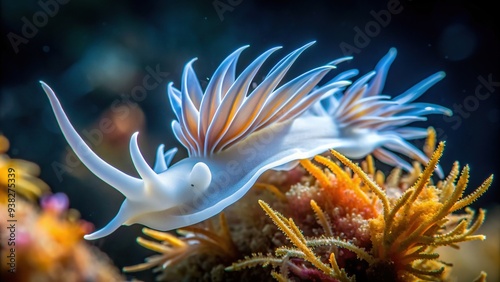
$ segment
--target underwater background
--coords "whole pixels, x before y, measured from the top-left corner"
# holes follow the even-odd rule
[[[9,157],[28,160],[41,166],[40,178],[48,184],[53,192],[65,192],[70,200],[70,206],[81,212],[81,217],[100,228],[116,214],[123,197],[90,173],[75,157],[57,125],[48,101],[38,82],[42,79],[53,87],[75,128],[89,141],[97,154],[124,172],[135,175],[128,151],[130,134],[139,130],[141,149],[147,161],[152,163],[157,145],[163,143],[168,147],[181,147],[171,132],[170,123],[174,118],[166,93],[166,84],[171,81],[179,87],[183,66],[194,57],[199,58],[194,66],[202,85],[226,56],[238,47],[249,44],[250,48],[242,55],[240,65],[245,66],[257,55],[274,46],[282,46],[288,52],[313,40],[317,41],[297,62],[298,67],[291,70],[292,74],[346,55],[354,55],[354,60],[343,65],[341,69],[358,68],[362,74],[370,71],[379,59],[392,47],[398,48],[398,56],[389,73],[385,89],[389,93],[400,93],[427,76],[441,70],[446,72],[446,77],[418,100],[448,107],[454,111],[454,117],[430,116],[423,126],[432,125],[436,130],[438,140],[446,141],[447,147],[441,162],[444,171],[448,173],[454,160],[471,166],[470,186],[476,187],[490,174],[499,175],[500,91],[500,23],[492,4],[479,1],[252,1],[248,0],[192,1],[84,1],[80,0],[50,1],[2,1],[2,46],[0,104],[0,133],[10,140]],[[139,263],[153,253],[134,243],[142,226],[123,227],[106,238],[88,242],[103,250],[119,268]],[[498,184],[496,179],[487,194],[474,203],[473,207],[492,208],[500,203]],[[153,276],[150,270],[128,276],[149,281]],[[149,73],[156,83],[146,89],[143,80]],[[114,123],[112,131],[100,122],[105,117]],[[173,162],[186,157],[186,151],[182,148]],[[416,141],[417,148],[424,142]]]

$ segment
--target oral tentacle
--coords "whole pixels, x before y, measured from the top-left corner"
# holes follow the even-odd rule
[[[147,184],[156,184],[158,181],[158,176],[145,160],[141,153],[139,148],[137,139],[139,133],[135,132],[132,136],[130,142],[130,154],[134,165],[137,171],[143,180]]]
[[[143,184],[142,180],[136,178],[128,175],[122,172],[110,165],[95,154],[75,130],[61,106],[61,105],[54,92],[48,85],[41,81],[40,80],[41,85],[48,97],[58,123],[67,141],[75,153],[85,166],[94,174],[108,184],[123,194],[127,197],[131,196],[135,196],[139,194]]]

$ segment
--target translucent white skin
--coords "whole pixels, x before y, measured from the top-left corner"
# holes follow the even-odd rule
[[[253,75],[274,48],[263,54],[235,80],[228,71],[237,58],[240,48],[223,62],[212,79],[221,77],[218,93],[217,109],[208,119],[213,119],[212,123],[201,125],[207,112],[202,109],[207,106],[202,100],[212,95],[209,91],[202,96],[196,86],[197,81],[189,63],[183,76],[183,90],[179,91],[169,86],[170,99],[179,123],[172,126],[177,137],[190,153],[189,157],[168,168],[175,152],[175,148],[164,153],[163,145],[159,146],[154,170],[149,166],[141,155],[137,142],[138,133],[133,134],[130,143],[131,158],[141,178],[136,178],[119,171],[99,158],[85,143],[70,123],[53,91],[42,81],[42,86],[48,96],[60,127],[68,142],[82,162],[97,176],[123,194],[126,198],[114,219],[103,228],[84,237],[89,240],[97,239],[108,235],[124,224],[139,223],[155,229],[170,230],[194,224],[214,216],[239,199],[250,189],[261,174],[270,169],[286,170],[292,168],[298,160],[310,158],[332,148],[351,158],[361,158],[373,152],[382,161],[408,169],[410,164],[386,150],[392,150],[425,162],[428,158],[405,140],[426,137],[426,129],[400,127],[416,120],[422,120],[425,114],[449,114],[449,110],[436,105],[410,103],[443,77],[444,73],[432,75],[401,95],[391,100],[386,96],[380,95],[388,69],[396,54],[395,48],[377,64],[376,71],[363,76],[340,96],[340,90],[349,83],[343,80],[358,73],[354,70],[343,73],[324,85],[300,94],[294,83],[299,86],[317,83],[332,68],[332,64],[312,70],[290,82],[290,88],[294,90],[292,97],[302,97],[290,105],[282,101],[272,101],[272,91],[297,56],[311,43],[291,53],[278,63],[253,94],[246,96],[247,91],[239,91],[251,82]],[[262,110],[274,105],[282,107],[274,121]],[[225,112],[223,124],[216,120],[218,112]],[[241,103],[237,112],[232,112],[229,108],[236,103]],[[247,128],[238,134],[232,124]],[[238,93],[231,96],[231,85],[237,85]],[[260,112],[251,119],[248,110]],[[261,104],[256,102],[261,94],[266,103]],[[238,115],[246,115],[242,121],[237,122]],[[260,92],[256,91],[269,86],[271,90]],[[230,132],[237,133],[234,137],[226,138]],[[238,95],[244,95],[243,100],[238,100]],[[387,117],[382,115],[389,112],[393,114]],[[218,128],[213,133],[210,128]],[[226,89],[221,96],[221,89]]]

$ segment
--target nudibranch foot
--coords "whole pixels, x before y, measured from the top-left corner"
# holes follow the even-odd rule
[[[120,171],[107,163],[94,153],[81,137],[79,135],[71,124],[53,90],[45,83],[40,81],[41,85],[48,97],[58,123],[68,143],[82,163],[95,175],[105,182],[119,191],[127,197],[133,197],[139,194],[143,184],[142,180],[128,175]]]

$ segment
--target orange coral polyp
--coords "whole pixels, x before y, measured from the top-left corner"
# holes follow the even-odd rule
[[[301,163],[307,171],[317,179],[322,190],[326,197],[322,197],[323,202],[321,204],[328,207],[342,207],[345,211],[347,213],[355,212],[359,214],[365,219],[373,218],[377,216],[378,212],[369,194],[368,194],[361,189],[361,179],[356,176],[352,177],[335,163],[331,160],[322,156],[317,156],[313,159],[319,163],[326,166],[331,172],[326,173],[321,169],[308,160],[302,160]]]

